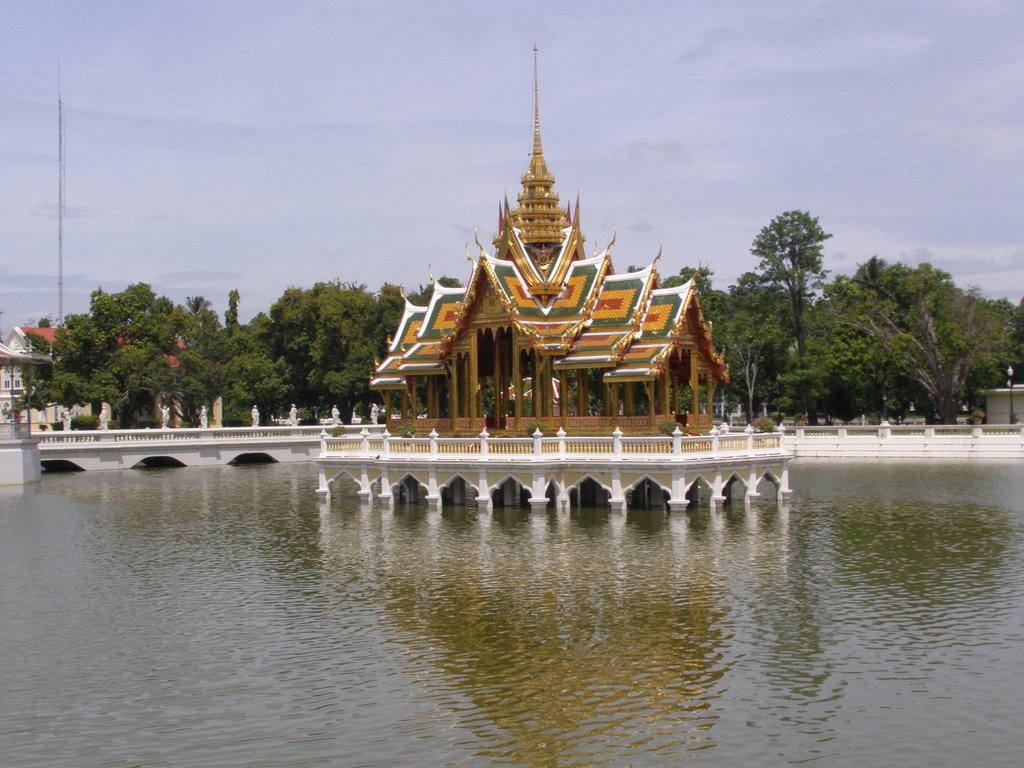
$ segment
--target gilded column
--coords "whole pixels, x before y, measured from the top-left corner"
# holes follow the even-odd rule
[[[450,411],[450,415],[453,420],[452,424],[453,428],[457,425],[455,421],[460,415],[459,402],[459,365],[460,357],[458,353],[455,353],[450,368],[451,373],[450,398],[450,402],[449,407]]]
[[[646,383],[649,417],[649,426],[653,432],[656,425],[657,400],[655,395],[656,381],[653,379]]]
[[[524,399],[522,389],[522,380],[520,368],[520,352],[518,348],[518,342],[515,329],[513,329],[511,338],[512,354],[512,375],[514,391],[516,399],[515,416],[515,430],[520,430],[522,426],[522,411]]]
[[[479,381],[477,361],[478,352],[477,337],[477,331],[473,328],[470,339],[469,368],[466,384],[469,395],[469,417],[472,421],[471,428],[475,430],[476,420],[478,415]]]
[[[585,416],[589,415],[589,396],[587,388],[587,369],[577,369],[576,373],[577,389],[577,416]]]
[[[559,371],[560,393],[559,407],[562,427],[564,430],[568,424],[568,417],[569,409],[568,405],[569,397],[567,373],[565,370]]]
[[[698,361],[696,352],[691,350],[690,358],[691,364],[690,378],[691,396],[691,407],[690,411],[696,420],[699,413],[699,382]]]
[[[532,415],[535,419],[541,415],[541,409],[540,405],[541,401],[540,384],[541,378],[539,374],[538,368],[540,364],[540,358],[536,350],[531,350],[532,372]]]
[[[504,372],[502,368],[502,352],[501,337],[500,330],[495,332],[494,339],[493,383],[495,388],[494,397],[494,404],[495,412],[494,416],[496,429],[503,428],[504,411],[503,410],[505,401],[502,389]]]

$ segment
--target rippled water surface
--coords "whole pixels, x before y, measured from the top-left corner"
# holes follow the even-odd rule
[[[343,488],[328,507],[317,504],[315,469],[305,464],[47,475],[36,490],[0,491],[0,766],[444,766],[737,765],[920,766],[1019,766],[1024,714],[1024,468],[1011,464],[874,466],[802,463],[793,466],[794,501],[787,513],[766,499],[713,512],[703,507],[683,513],[553,512],[401,509],[394,512],[361,505]]]

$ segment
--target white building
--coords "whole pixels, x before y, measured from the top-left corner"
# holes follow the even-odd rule
[[[14,413],[24,392],[21,367],[14,363],[19,358],[26,358],[38,361],[49,358],[55,336],[56,329],[51,327],[37,327],[15,326],[0,344],[0,422],[10,422],[16,420],[26,424],[30,419],[32,424],[52,422],[58,420],[57,408],[44,403],[34,404],[31,413],[22,408],[16,418]],[[43,339],[47,345],[45,349],[39,349],[39,341],[33,342],[32,335]]]
[[[986,424],[1011,424],[1011,394],[1013,407],[1014,423],[1024,422],[1024,386],[1016,386],[1012,388],[991,389],[986,391]]]

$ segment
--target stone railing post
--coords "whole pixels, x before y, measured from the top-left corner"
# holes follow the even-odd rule
[[[361,443],[361,452],[363,456],[368,457],[369,455],[369,431],[365,427],[360,431]]]
[[[542,457],[542,441],[543,435],[538,426],[533,434],[533,455],[537,457]]]
[[[429,440],[429,454],[433,457],[437,456],[438,451],[437,448],[437,442],[438,434],[435,429],[432,428],[428,436]]]
[[[489,435],[485,426],[479,435],[480,441],[480,453],[481,459],[486,459],[488,455],[488,443]]]
[[[888,420],[884,420],[879,424],[878,435],[879,439],[888,439],[891,435],[891,428],[890,424]]]
[[[682,455],[682,433],[677,423],[672,434],[672,454],[677,457]]]
[[[980,438],[982,435],[982,429],[980,425],[976,424],[972,425],[971,432],[971,438]]]
[[[717,427],[713,426],[710,433],[712,440],[712,453],[718,453],[720,445],[719,440],[719,431]]]
[[[935,436],[934,426],[930,425],[926,425],[924,429],[924,435],[926,440],[933,440]]]
[[[754,429],[751,424],[748,424],[744,431],[746,436],[747,444],[747,449],[748,453],[753,453],[754,447]]]
[[[390,451],[390,443],[389,441],[391,436],[386,427],[385,427],[381,434],[382,440],[382,451],[381,455],[386,458],[389,457]]]
[[[327,443],[326,443],[328,435],[325,429],[321,429],[319,436],[320,440],[320,456],[325,457],[327,453]]]
[[[613,454],[616,459],[622,458],[622,445],[621,441],[623,434],[617,425],[612,434],[613,438]]]
[[[566,433],[562,427],[560,427],[556,435],[558,439],[559,455],[564,457],[566,454]]]

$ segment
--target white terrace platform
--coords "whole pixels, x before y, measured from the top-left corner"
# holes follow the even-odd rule
[[[340,437],[323,437],[320,455],[315,459],[319,472],[318,494],[329,500],[332,482],[344,474],[356,482],[360,498],[368,500],[375,496],[388,505],[425,499],[431,507],[476,501],[481,508],[528,505],[536,509],[553,504],[564,510],[567,506],[658,507],[666,504],[672,510],[685,508],[702,488],[709,490],[712,505],[727,501],[736,482],[744,486],[746,498],[757,497],[759,481],[768,478],[781,505],[789,499],[788,469],[791,456],[783,447],[780,433],[737,432],[694,437],[682,435],[677,428],[675,435],[660,437],[626,437],[618,430],[606,437],[570,437],[562,431],[551,437],[492,437],[485,431],[475,438],[439,437],[435,431],[425,438],[405,438],[368,432]]]

